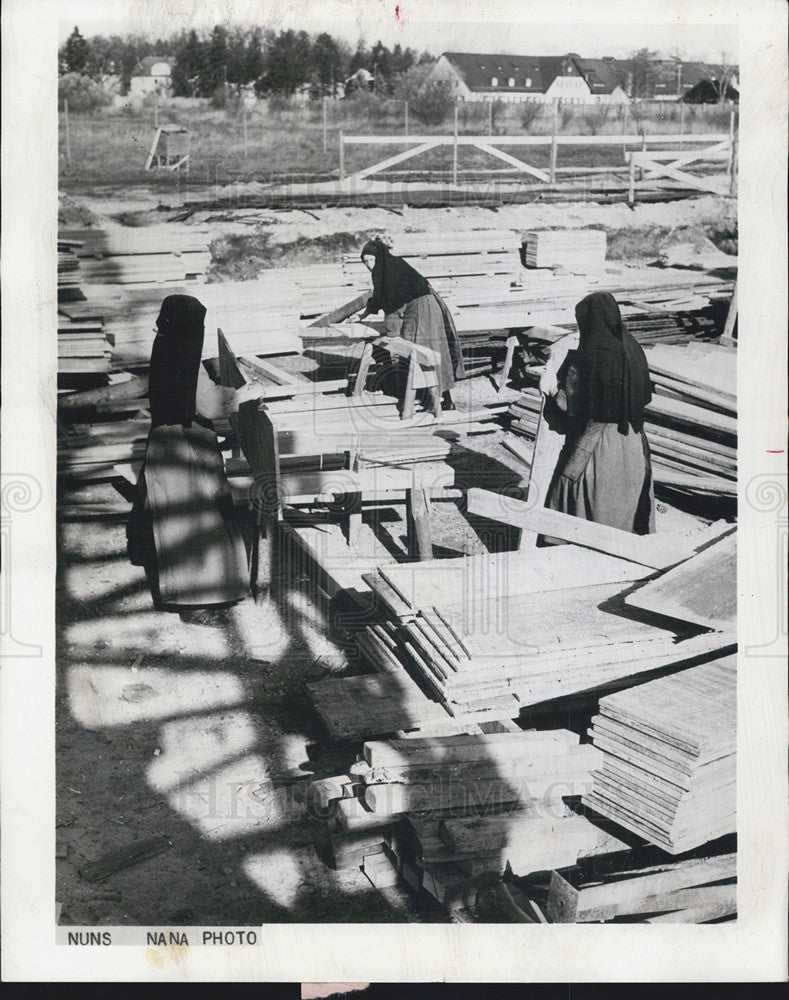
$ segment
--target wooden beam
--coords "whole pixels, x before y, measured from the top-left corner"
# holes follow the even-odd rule
[[[361,170],[347,177],[343,182],[345,184],[355,179],[360,179],[377,173],[405,160],[421,154],[434,148],[438,143],[434,141],[427,141],[413,149],[409,149]]]
[[[450,135],[422,135],[416,136],[394,135],[367,135],[343,136],[343,144],[348,145],[415,145],[429,142],[438,145],[453,145],[455,136]],[[458,145],[473,145],[494,143],[499,146],[511,145],[551,146],[552,136],[520,135],[505,135],[493,137],[486,135],[458,136]],[[640,133],[625,135],[557,135],[556,140],[559,145],[605,145],[616,146],[624,144],[641,144],[643,137]],[[710,144],[728,140],[728,133],[697,134],[682,136],[684,143],[693,142]],[[662,144],[678,145],[678,134],[654,135],[648,136],[650,144]]]
[[[475,147],[515,167],[520,171],[534,176],[540,180],[547,183],[549,179],[548,175],[543,171],[529,165],[523,161],[508,154],[492,146],[488,143],[478,143]]]
[[[433,559],[432,537],[430,523],[430,504],[426,490],[421,487],[412,487],[406,493],[407,529],[409,554],[421,560]]]
[[[694,539],[678,539],[655,535],[637,535],[543,507],[534,507],[529,503],[473,487],[467,491],[467,508],[469,513],[577,544],[657,569],[663,569],[689,558],[694,552]]]
[[[246,367],[256,373],[264,376],[279,385],[288,385],[294,382],[295,376],[274,365],[267,361],[256,358],[249,358],[245,356],[240,356],[237,361],[241,367]],[[305,381],[299,376],[298,381]]]
[[[343,305],[329,312],[323,314],[310,323],[308,327],[324,327],[343,322],[355,313],[361,311],[365,306],[369,297],[369,293],[365,292]]]

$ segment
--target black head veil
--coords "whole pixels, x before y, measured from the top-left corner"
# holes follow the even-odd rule
[[[617,303],[609,292],[596,292],[587,296],[577,304],[575,311],[580,335],[578,362],[580,381],[579,413],[586,419],[618,424],[619,432],[625,434],[629,424],[637,432],[643,428],[644,410],[651,398],[651,385],[646,357],[642,348],[625,328]]]
[[[206,309],[200,301],[192,296],[178,294],[166,297],[162,303],[157,322],[158,333],[154,341],[151,355],[149,379],[149,400],[153,427],[168,424],[190,425],[196,414],[196,389],[203,344]]]

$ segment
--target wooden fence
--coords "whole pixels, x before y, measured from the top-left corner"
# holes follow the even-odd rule
[[[554,185],[559,174],[580,174],[609,173],[622,169],[621,163],[594,167],[558,167],[559,147],[618,147],[637,146],[638,150],[624,151],[629,172],[628,201],[634,204],[636,191],[636,172],[648,179],[661,178],[679,181],[687,188],[724,195],[733,191],[736,156],[736,138],[732,114],[729,133],[670,135],[594,135],[506,136],[458,135],[457,130],[451,135],[347,135],[339,133],[340,182],[349,187],[355,182],[382,172],[405,161],[439,147],[451,147],[453,151],[452,184],[458,185],[458,152],[460,147],[472,147],[500,160],[519,173],[533,177],[547,185]],[[407,146],[404,150],[347,175],[345,169],[345,149],[350,146],[397,146]],[[539,168],[499,148],[504,146],[521,148],[550,147],[549,169]],[[687,167],[711,162],[726,163],[726,177],[701,177],[689,172]]]

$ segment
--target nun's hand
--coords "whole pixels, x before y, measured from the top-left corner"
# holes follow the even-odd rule
[[[235,399],[238,404],[248,401],[261,398],[265,393],[265,388],[260,382],[252,381],[246,384],[235,391]]]
[[[540,390],[544,396],[556,396],[559,390],[559,387],[556,370],[548,366],[540,378]]]

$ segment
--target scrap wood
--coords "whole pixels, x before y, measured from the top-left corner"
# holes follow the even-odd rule
[[[114,851],[108,852],[95,861],[85,864],[80,870],[81,877],[90,882],[102,881],[117,872],[136,865],[169,849],[172,845],[172,841],[166,836],[161,836],[142,841]]]
[[[606,920],[621,914],[658,912],[698,906],[710,900],[719,903],[720,897],[731,898],[736,894],[736,885],[717,886],[713,884],[736,879],[736,854],[727,854],[714,857],[674,862],[652,869],[645,869],[642,875],[628,873],[630,877],[618,878],[616,873],[603,879],[595,878],[596,884],[583,884],[583,872],[574,877],[581,880],[579,886],[573,885],[571,873],[552,872],[547,908],[547,915],[552,922],[565,923]],[[701,887],[713,888],[714,892],[706,893]]]
[[[134,375],[127,379],[94,389],[58,395],[58,408],[63,409],[74,409],[82,407],[95,406],[113,401],[124,400],[132,400],[136,397],[144,396],[148,390],[148,376]]]

